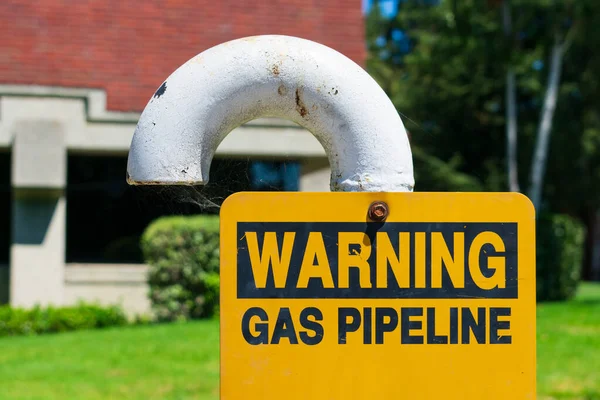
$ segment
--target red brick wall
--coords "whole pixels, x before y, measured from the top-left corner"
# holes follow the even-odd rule
[[[106,88],[109,109],[123,111],[141,111],[152,94],[169,74],[194,55],[214,45],[239,37],[263,34],[284,34],[307,38],[327,45],[341,52],[363,66],[365,57],[364,28],[360,0],[142,0],[135,2],[131,0],[1,0],[0,5],[2,20],[0,27],[0,83],[53,85],[75,87]]]

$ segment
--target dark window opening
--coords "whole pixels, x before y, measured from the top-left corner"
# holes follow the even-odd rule
[[[263,191],[298,191],[300,178],[300,165],[298,162],[280,161],[255,161],[251,163],[250,170],[252,190]]]
[[[233,159],[215,159],[211,166],[209,185],[197,188],[181,186],[129,186],[125,180],[127,156],[117,156],[69,155],[68,160],[66,262],[71,263],[142,263],[143,259],[139,244],[142,233],[153,220],[166,215],[215,214],[220,210],[214,205],[220,205],[226,197],[238,191],[261,190],[298,190],[299,168],[294,162],[268,162]]]
[[[12,204],[11,189],[11,152],[0,152],[0,265],[7,265],[9,262],[10,249],[11,243],[11,208]]]
[[[9,264],[10,260],[11,234],[11,218],[12,198],[11,175],[11,153],[8,151],[4,152],[0,151],[0,305],[9,303],[9,291],[10,269]]]

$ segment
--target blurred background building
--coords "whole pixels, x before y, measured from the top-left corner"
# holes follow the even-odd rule
[[[257,1],[148,1],[135,3],[111,0],[62,2],[43,0],[37,2],[6,0],[0,3],[0,33],[4,39],[0,44],[0,302],[22,307],[37,304],[69,304],[81,299],[123,304],[130,313],[148,310],[146,271],[138,246],[139,237],[150,221],[162,215],[218,211],[200,208],[197,203],[219,202],[230,193],[241,190],[297,190],[326,191],[329,187],[329,167],[323,149],[310,133],[285,120],[256,120],[233,131],[220,146],[211,170],[211,183],[199,195],[197,190],[128,187],[125,180],[127,154],[138,116],[159,85],[181,64],[209,47],[235,38],[263,34],[284,34],[306,38],[328,45],[363,65],[366,52],[361,4],[342,0],[305,1],[301,0]]]

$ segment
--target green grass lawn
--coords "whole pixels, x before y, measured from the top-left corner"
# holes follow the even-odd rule
[[[219,360],[218,355],[218,321],[213,320],[194,323],[124,328],[102,331],[90,331],[32,337],[0,338],[0,400],[20,399],[78,399],[218,399]],[[540,399],[563,399],[600,400],[600,285],[587,284],[582,286],[576,300],[566,303],[545,304],[538,306],[538,390]]]
[[[537,331],[538,387],[539,399],[561,399],[600,400],[600,284],[585,284],[580,287],[579,292],[575,300],[569,302],[541,304],[537,310]]]

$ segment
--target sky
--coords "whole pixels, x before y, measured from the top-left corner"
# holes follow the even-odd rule
[[[389,18],[395,16],[397,12],[398,8],[399,0],[379,0],[379,3],[383,16]],[[363,13],[368,13],[371,8],[373,4],[374,0],[362,0],[362,7]]]

